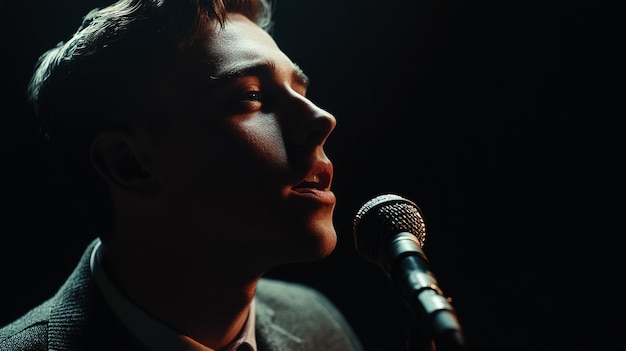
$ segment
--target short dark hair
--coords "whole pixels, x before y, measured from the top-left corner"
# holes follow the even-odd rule
[[[87,214],[91,216],[89,223],[96,232],[108,232],[112,210],[106,185],[92,168],[89,156],[90,144],[98,131],[108,128],[126,129],[149,113],[141,102],[155,74],[164,68],[180,53],[193,43],[200,27],[208,21],[217,20],[223,27],[227,11],[241,13],[267,31],[272,28],[270,0],[120,0],[107,7],[94,9],[86,15],[77,31],[66,42],[61,42],[40,56],[28,86],[28,98],[32,105],[45,143],[46,158],[55,184],[65,187],[79,207],[87,206]]]

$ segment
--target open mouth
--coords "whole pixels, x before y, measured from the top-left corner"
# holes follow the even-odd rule
[[[320,173],[316,174],[311,174],[307,176],[304,180],[293,187],[294,190],[311,189],[324,190],[328,190],[330,183],[330,175],[326,173]]]

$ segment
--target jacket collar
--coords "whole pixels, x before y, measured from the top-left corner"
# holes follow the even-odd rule
[[[48,333],[50,350],[58,351],[101,350],[114,350],[121,351],[119,345],[134,345],[132,350],[139,349],[138,343],[131,338],[107,307],[105,302],[93,279],[90,268],[90,260],[92,251],[99,239],[95,239],[89,244],[81,257],[77,266],[52,300]],[[303,340],[289,330],[289,326],[277,324],[275,320],[275,312],[270,306],[257,296],[256,301],[256,334],[258,351],[289,351],[301,348]]]

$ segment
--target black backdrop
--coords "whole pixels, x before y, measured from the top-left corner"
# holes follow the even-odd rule
[[[469,350],[580,350],[614,344],[614,338],[624,326],[619,292],[613,284],[619,282],[623,230],[615,220],[621,215],[620,174],[624,158],[619,147],[623,100],[620,49],[623,43],[617,11],[599,2],[565,1],[471,1],[402,0],[392,1],[280,0],[276,2],[274,36],[278,43],[312,78],[309,97],[336,115],[339,123],[326,149],[335,164],[336,222],[340,240],[337,250],[325,261],[280,267],[268,274],[314,285],[336,302],[348,317],[370,351],[396,350],[403,340],[409,314],[380,270],[359,257],[352,242],[352,218],[362,203],[381,193],[398,193],[415,201],[423,210],[428,232],[424,249],[445,293],[451,297],[465,331]],[[0,148],[2,211],[0,324],[8,322],[53,293],[71,270],[90,238],[79,232],[80,217],[68,222],[62,192],[46,186],[23,93],[37,55],[75,31],[86,10],[109,2],[104,0],[2,1],[1,9],[1,97],[2,131]]]

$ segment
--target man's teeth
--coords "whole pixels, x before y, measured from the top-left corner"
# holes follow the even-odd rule
[[[319,175],[311,175],[303,179],[307,182],[316,183],[318,183],[320,179],[319,180]]]

